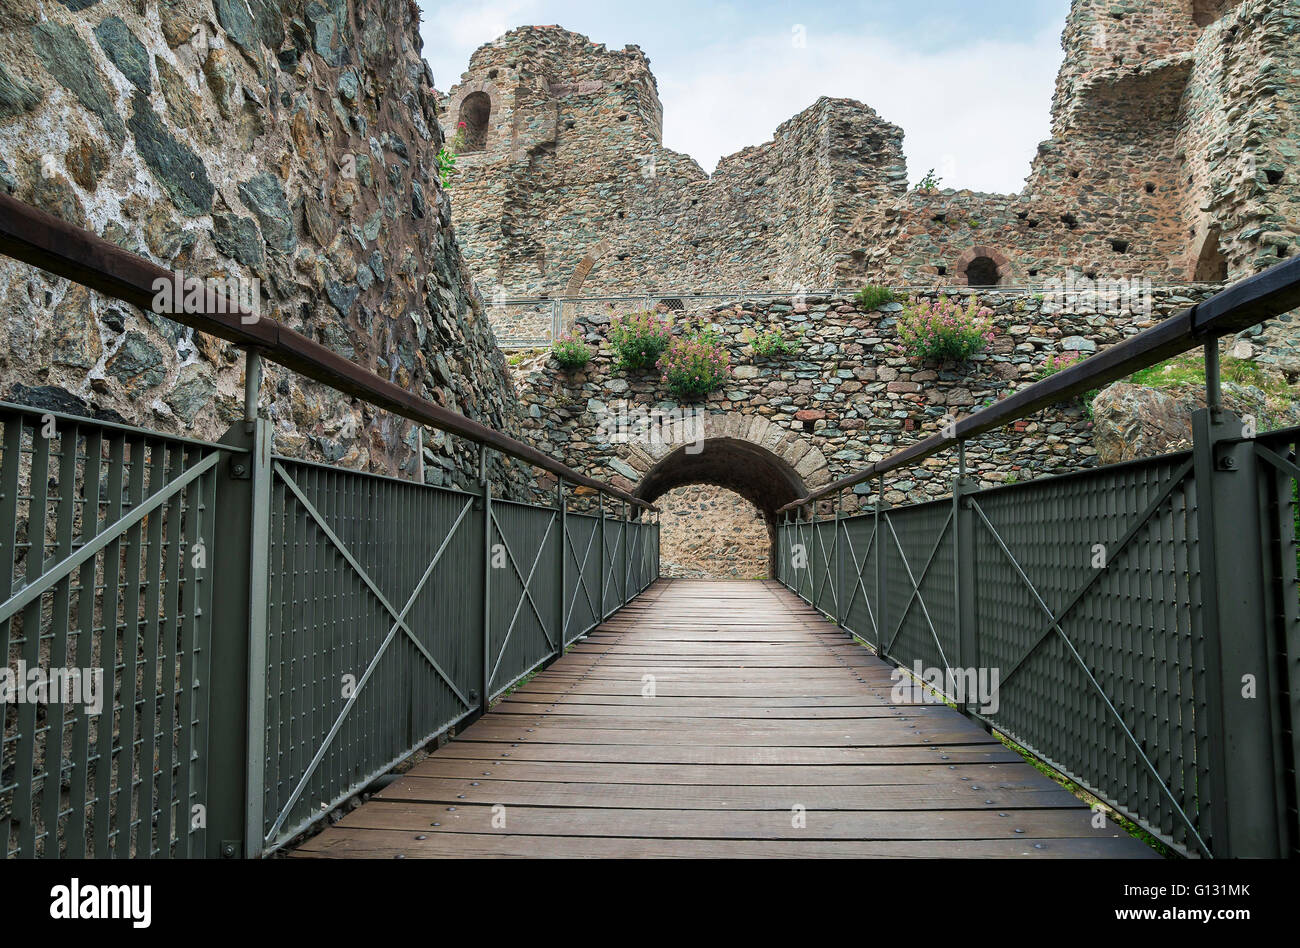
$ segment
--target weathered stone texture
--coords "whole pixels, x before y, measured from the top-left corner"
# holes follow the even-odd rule
[[[853,99],[823,98],[778,128],[771,141],[726,157],[709,177],[689,158],[661,147],[661,111],[648,61],[635,45],[617,52],[554,26],[517,28],[476,51],[440,118],[449,137],[463,121],[467,139],[452,194],[467,256],[480,285],[512,297],[540,294],[660,293],[670,298],[694,292],[855,286],[864,282],[985,284],[984,261],[992,261],[996,285],[1040,283],[1072,270],[1106,279],[1143,275],[1157,282],[1214,281],[1245,276],[1295,252],[1300,238],[1300,181],[1294,171],[1300,140],[1300,10],[1292,0],[1243,0],[1237,4],[1170,0],[1118,5],[1106,0],[1074,0],[1062,38],[1066,53],[1053,104],[1053,138],[1041,144],[1019,195],[907,189],[901,130]]]
[[[735,493],[702,485],[673,489],[655,502],[661,510],[660,569],[661,575],[682,578],[752,579],[769,575],[770,537],[766,520],[754,506]]]
[[[403,388],[512,434],[520,431],[515,396],[450,226],[450,205],[432,169],[441,142],[431,78],[419,55],[418,10],[409,0],[167,0],[143,4],[70,2],[35,7],[20,0],[0,29],[0,184],[25,200],[191,277],[257,281],[261,312],[315,338]],[[0,346],[0,397],[52,397],[56,391],[149,428],[215,438],[241,413],[242,361],[237,351],[158,315],[140,313],[22,265],[0,262],[0,304],[9,345]],[[415,433],[408,424],[270,365],[261,399],[284,453],[408,475],[415,471]],[[456,438],[426,438],[427,479],[435,483],[472,483],[477,451]],[[501,486],[527,480],[517,466],[493,462],[493,476]]]
[[[1038,380],[1050,356],[1091,351],[1130,336],[1209,294],[1203,287],[1154,290],[1150,312],[1098,312],[1096,308],[1066,307],[1047,296],[992,292],[976,294],[992,310],[997,333],[994,343],[966,365],[918,365],[896,351],[896,302],[868,312],[844,298],[811,298],[798,307],[784,302],[739,302],[714,307],[700,316],[726,341],[735,372],[729,382],[698,405],[706,440],[734,438],[761,447],[794,470],[808,488],[854,472],[940,430],[945,415],[964,415]],[[608,316],[582,317],[577,325],[597,355],[584,370],[570,375],[558,371],[552,361],[517,366],[534,442],[586,471],[630,488],[636,486],[656,462],[692,438],[669,429],[656,442],[621,443],[609,437],[609,420],[626,405],[671,412],[678,408],[653,374],[627,375],[615,369],[604,338]],[[1093,466],[1098,459],[1086,406],[1076,401],[972,440],[966,452],[969,474],[986,486]],[[950,492],[954,458],[945,454],[885,476],[886,499],[893,503],[928,501]],[[750,344],[754,333],[775,324],[800,332],[798,353],[784,359],[756,359]],[[847,510],[864,505],[869,484],[844,497]],[[725,486],[743,493],[743,468]],[[746,494],[752,502],[764,507],[761,496]]]

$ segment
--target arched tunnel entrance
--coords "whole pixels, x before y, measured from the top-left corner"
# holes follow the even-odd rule
[[[732,437],[716,437],[677,447],[655,462],[646,472],[634,490],[637,497],[653,503],[670,494],[662,522],[665,548],[677,550],[689,546],[697,548],[712,537],[718,542],[752,543],[760,539],[754,531],[755,511],[766,529],[766,575],[774,575],[776,510],[809,492],[803,478],[788,460],[759,444]],[[695,485],[707,485],[722,489],[722,493],[683,492],[678,489]],[[673,536],[673,532],[696,531],[687,542]],[[736,503],[726,492],[744,499],[745,503]],[[728,517],[735,519],[729,528],[725,521]]]

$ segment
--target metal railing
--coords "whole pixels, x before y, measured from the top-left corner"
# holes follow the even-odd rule
[[[965,713],[1008,736],[1177,851],[1192,856],[1296,856],[1300,842],[1297,723],[1300,719],[1300,630],[1296,543],[1299,428],[1262,434],[1220,405],[1218,338],[1300,304],[1300,260],[1269,270],[992,406],[957,421],[944,431],[789,504],[778,530],[777,579],[900,668],[898,681],[919,677]],[[1194,414],[1192,451],[982,490],[964,477],[964,440],[1198,345],[1205,346],[1208,407]],[[950,499],[893,508],[883,500],[883,474],[955,446],[958,472]],[[795,517],[872,478],[877,484],[871,511],[853,516]]]
[[[210,312],[177,314],[177,320],[247,345],[245,418],[214,444],[0,402],[0,669],[18,669],[16,692],[5,695],[0,764],[0,838],[6,857],[255,857],[275,851],[427,743],[482,714],[496,698],[621,608],[657,578],[659,526],[645,516],[655,508],[474,421],[416,398],[266,319],[244,324],[228,301],[210,299]],[[338,389],[479,444],[479,490],[468,492],[286,458],[273,453],[272,426],[257,410],[262,354]],[[0,193],[0,250],[135,303],[159,268]],[[553,506],[496,499],[488,475],[488,452],[500,451],[558,475]],[[573,484],[599,492],[597,514],[568,511]],[[28,669],[60,677],[38,694],[25,686]]]

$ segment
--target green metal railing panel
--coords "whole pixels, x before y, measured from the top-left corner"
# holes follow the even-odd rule
[[[883,607],[887,620],[883,634],[886,653],[900,661],[906,656],[908,665],[919,660],[925,667],[943,669],[956,665],[953,541],[950,503],[941,501],[887,511],[881,518],[881,548],[885,566],[885,592]]]
[[[599,517],[569,513],[566,518],[568,535],[566,546],[566,586],[564,600],[566,609],[565,640],[566,645],[595,627],[601,620],[600,588],[601,584],[600,539]]]
[[[979,663],[1002,670],[1000,707],[990,719],[995,725],[1178,848],[1193,853],[1208,837],[1207,724],[1199,719],[1206,703],[1204,642],[1200,633],[1195,482],[1188,477],[1187,456],[1172,456],[1146,464],[1099,470],[1087,477],[1050,479],[974,498],[989,525],[976,531]],[[1061,618],[1054,628],[1048,612]]]
[[[620,606],[626,599],[624,563],[625,563],[624,550],[627,522],[618,518],[607,517],[604,521],[604,562],[601,588],[604,615],[608,615]]]
[[[182,857],[203,853],[205,845],[207,658],[215,469],[224,456],[219,446],[155,435],[117,425],[0,404],[0,652],[6,669],[32,671],[48,683],[66,675],[46,693],[29,692],[17,675],[23,701],[7,695],[0,769],[0,835],[7,857]]]
[[[472,711],[482,660],[477,634],[482,587],[482,533],[475,529],[474,496],[278,458],[272,490],[266,680],[264,826],[268,847],[280,844],[416,748]]]
[[[490,581],[491,616],[492,622],[489,638],[489,652],[492,658],[489,678],[490,696],[494,697],[561,649],[556,571],[552,567],[560,558],[560,524],[557,510],[494,500],[492,506],[493,521]]]
[[[5,701],[0,763],[0,835],[7,857],[255,855],[275,851],[427,742],[483,710],[486,679],[493,697],[562,652],[564,645],[593,628],[658,577],[658,525],[523,504],[252,452],[248,443],[269,444],[266,422],[232,428],[230,444],[210,444],[0,403],[0,650],[6,671],[87,669],[85,697],[103,698],[102,714],[85,714],[77,696]],[[213,694],[216,644],[225,649],[219,696]],[[208,754],[220,745],[225,765],[210,769]],[[220,830],[208,830],[207,807],[220,812]],[[236,598],[213,599],[218,578]]]
[[[840,535],[842,544],[841,567],[843,606],[843,625],[859,637],[875,646],[880,645],[879,610],[876,603],[877,594],[875,577],[877,550],[874,516],[847,518],[841,521]]]
[[[952,500],[859,514],[839,521],[839,564],[823,554],[818,539],[835,521],[788,521],[778,526],[777,576],[784,584],[823,610],[830,601],[818,585],[824,579],[839,590],[844,625],[904,668],[997,670],[996,708],[972,700],[966,710],[1005,733],[1182,853],[1203,856],[1214,849],[1211,700],[1206,668],[1213,662],[1202,633],[1202,583],[1196,485],[1189,452],[962,495],[961,529],[971,531],[972,557],[959,574]],[[1291,432],[1259,439],[1271,468],[1260,484],[1268,500],[1269,566],[1277,619],[1276,668],[1292,826],[1296,821],[1296,720],[1300,715],[1300,595],[1296,559],[1296,434]],[[806,552],[807,568],[795,569],[799,548]],[[967,595],[968,611],[958,614],[962,595]]]

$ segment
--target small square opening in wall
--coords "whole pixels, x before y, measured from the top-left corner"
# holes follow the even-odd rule
[[[1283,172],[1278,169],[1265,169],[1264,173],[1266,181],[1270,185],[1276,185],[1282,182],[1283,178]]]
[[[1127,253],[1130,245],[1128,240],[1120,239],[1111,239],[1109,242],[1112,249],[1117,253]]]
[[[937,275],[943,276],[947,275],[947,266],[941,265],[936,267]]]
[[[804,432],[809,433],[813,433],[815,429],[815,421],[811,419],[801,421],[802,427]]]

